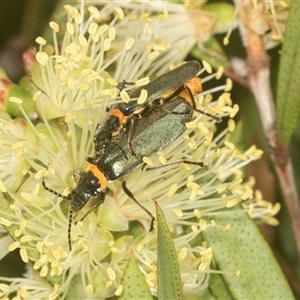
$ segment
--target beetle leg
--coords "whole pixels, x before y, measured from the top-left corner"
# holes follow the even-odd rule
[[[150,216],[151,220],[150,228],[149,231],[152,231],[154,227],[154,221],[155,219],[151,212],[147,209],[137,200],[135,198],[133,194],[128,188],[125,180],[123,178],[122,182],[122,186],[123,190],[126,194],[129,197],[142,209]]]

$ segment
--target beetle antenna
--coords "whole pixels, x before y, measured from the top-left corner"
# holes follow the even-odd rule
[[[64,199],[70,200],[70,197],[68,196],[66,196],[52,189],[47,186],[45,181],[45,177],[43,177],[42,180],[42,184],[45,190],[46,190],[50,192],[55,195],[56,195]]]
[[[202,110],[198,109],[195,108],[194,110],[204,115],[206,115],[210,117],[216,121],[218,123],[222,122],[222,118],[218,116],[213,115]]]
[[[72,249],[71,236],[71,231],[73,218],[73,214],[74,210],[72,206],[71,206],[69,211],[68,226],[68,238],[69,250],[71,253]]]

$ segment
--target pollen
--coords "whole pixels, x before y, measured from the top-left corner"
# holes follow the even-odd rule
[[[253,191],[254,190],[250,189],[246,191],[245,191],[241,197],[242,200],[252,199],[253,197]]]
[[[202,60],[203,66],[206,72],[210,74],[212,73],[212,68],[210,64],[204,60]]]
[[[211,143],[213,139],[213,133],[211,132],[207,132],[209,133],[205,134],[205,138],[207,142]]]
[[[108,31],[108,36],[111,42],[112,41],[114,40],[116,35],[116,31],[114,27],[110,27]]]
[[[219,174],[221,178],[225,177],[225,172],[223,167],[221,165],[219,168]]]
[[[221,78],[224,72],[224,67],[223,66],[219,66],[219,67],[216,73],[216,77],[215,77],[217,80]]]
[[[228,202],[228,198],[226,194],[222,194],[221,199],[222,202],[225,206]]]
[[[2,193],[6,193],[6,189],[4,185],[2,180],[0,178],[0,190]]]
[[[75,119],[75,115],[72,113],[67,113],[65,116],[65,123],[69,123],[71,121]]]
[[[227,189],[228,185],[226,184],[222,184],[217,187],[217,192],[220,193],[221,193]]]
[[[174,183],[169,190],[167,194],[168,197],[170,197],[174,195],[178,188],[177,184]]]
[[[98,9],[94,6],[90,6],[89,5],[88,10],[92,18],[97,19],[99,19],[100,15],[100,13]]]
[[[90,82],[100,79],[100,78],[99,74],[93,71],[91,71],[89,75],[87,77],[87,82]]]
[[[118,85],[118,81],[113,78],[108,78],[107,81],[108,83],[115,87]]]
[[[43,38],[41,37],[37,37],[35,41],[40,45],[46,45],[47,41]]]
[[[231,150],[234,150],[235,148],[235,146],[232,142],[226,141],[224,143],[226,147],[227,147]]]
[[[123,285],[119,285],[116,290],[115,293],[116,296],[120,296],[123,292]]]
[[[6,226],[7,227],[11,226],[11,222],[3,217],[0,217],[0,224]]]
[[[143,244],[138,244],[135,249],[137,252],[141,252],[143,250],[144,246]]]
[[[128,94],[125,90],[122,90],[120,94],[120,95],[122,99],[125,103],[129,103],[130,99],[129,95]]]
[[[194,150],[197,149],[197,144],[195,140],[191,139],[190,138],[187,144],[189,148]]]
[[[71,35],[74,35],[75,32],[73,24],[69,22],[67,22],[66,25],[67,32]]]
[[[22,191],[21,196],[22,198],[30,203],[32,202],[33,198],[32,196],[27,193],[23,192]]]
[[[178,254],[179,259],[183,259],[181,260],[185,259],[185,258],[187,254],[187,247],[182,247],[182,248],[179,253],[179,256]]]
[[[248,214],[251,215],[254,211],[254,204],[252,203],[250,203],[248,209]]]
[[[19,240],[23,243],[28,243],[32,241],[33,239],[34,238],[30,235],[25,235]]]
[[[23,103],[23,100],[17,97],[9,97],[9,101],[14,103],[21,104]]]
[[[192,226],[191,224],[191,230],[194,232],[198,232],[199,230],[198,225],[197,227],[194,223]]]
[[[148,94],[147,90],[143,89],[142,89],[138,99],[137,102],[139,104],[141,104],[145,102],[148,96]]]
[[[231,227],[231,226],[232,225],[228,224],[224,226],[223,231],[224,232],[229,231]]]
[[[98,27],[97,23],[92,23],[89,25],[88,32],[91,36],[92,35],[96,34]]]
[[[236,104],[234,104],[232,111],[229,116],[230,118],[234,118],[234,117],[239,110],[239,106]]]
[[[114,253],[120,253],[121,251],[119,248],[115,247],[111,247],[111,252]]]
[[[20,141],[21,142],[19,142],[12,144],[11,148],[14,149],[20,148],[24,146],[24,143]]]
[[[147,55],[147,59],[150,61],[155,59],[159,56],[159,52],[158,51],[154,51],[152,52]]]
[[[103,89],[100,91],[100,95],[107,96],[111,95],[111,89]],[[123,91],[120,93],[121,98],[123,96],[121,95]],[[129,96],[128,97],[130,100]],[[128,101],[127,104],[129,101],[128,99]]]
[[[189,188],[193,188],[198,189],[200,187],[199,184],[198,184],[194,182],[188,181],[190,182],[187,182],[186,186]]]
[[[279,221],[275,218],[271,216],[266,216],[268,215],[264,216],[263,215],[262,220],[267,224],[273,226],[277,226],[279,225]]]
[[[48,295],[49,299],[50,300],[58,299],[59,298],[59,294],[60,286],[61,285],[55,284],[53,288],[53,291]]]
[[[209,132],[208,128],[203,124],[205,123],[200,122],[198,123],[198,127],[204,134],[208,134]]]
[[[278,214],[281,208],[281,204],[279,203],[275,203],[275,205],[273,207],[271,214],[273,216]]]
[[[147,279],[153,282],[157,280],[157,276],[155,272],[156,270],[154,267],[154,272],[152,272],[148,273],[146,277],[147,277]]]
[[[59,25],[55,22],[51,21],[49,24],[50,28],[56,33],[59,32]]]
[[[11,252],[18,248],[19,246],[20,248],[20,243],[21,242],[18,241],[14,242],[11,244],[10,245],[8,248],[9,251]]]
[[[109,28],[107,24],[103,25],[97,30],[97,34],[100,38]]]
[[[112,280],[112,281],[116,279],[116,275],[114,271],[111,267],[108,267],[106,270],[110,280]]]
[[[144,13],[140,15],[140,20],[142,20],[146,23],[149,23],[153,21],[151,19],[149,13]]]
[[[237,199],[232,199],[234,200],[230,200],[230,201],[226,203],[226,207],[229,208],[233,207],[239,203],[239,200]]]
[[[10,204],[10,208],[15,211],[19,208],[20,205],[19,204],[16,200],[14,203]]]
[[[193,212],[196,217],[200,219],[202,216],[201,210],[200,212],[198,209],[195,209]]]
[[[207,227],[207,223],[205,219],[200,219],[199,222],[199,226],[202,231],[204,231]]]
[[[235,128],[236,128],[235,121],[233,119],[229,119],[228,121],[228,125],[227,125],[229,133],[230,132],[234,132]]]
[[[145,85],[149,83],[150,81],[149,77],[144,77],[140,79],[135,82],[135,84],[137,87]]]
[[[104,39],[104,43],[103,47],[104,51],[109,51],[111,44],[111,40],[107,38]]]
[[[42,93],[39,89],[38,91],[37,91],[33,94],[33,98],[32,96],[34,102],[37,100]]]
[[[86,287],[87,294],[91,294],[90,295],[94,293],[94,289],[92,285],[90,284],[89,283]]]
[[[190,121],[192,122],[188,122],[186,123],[186,127],[192,129],[197,127],[198,125],[198,123],[194,121]]]
[[[159,156],[159,160],[162,165],[166,165],[168,162],[166,158],[164,156],[160,155]]]
[[[29,262],[28,257],[27,250],[23,248],[21,248],[20,251],[20,256],[22,260],[24,263],[28,263]]]
[[[135,41],[133,37],[130,37],[126,42],[124,46],[124,49],[127,51],[129,51],[132,47],[133,46]]]
[[[23,232],[19,229],[16,229],[14,232],[15,237],[20,237],[22,233]]]
[[[49,269],[47,265],[44,265],[41,269],[39,274],[40,274],[41,277],[46,277],[48,273]]]
[[[10,290],[10,286],[6,284],[2,283],[0,283],[0,290],[4,292],[9,292]]]
[[[57,261],[55,260],[51,262],[51,268],[50,275],[53,276],[57,276],[61,275],[63,270],[61,264]]]
[[[143,162],[147,164],[148,166],[152,167],[154,164],[152,160],[148,157],[143,157]]]
[[[47,65],[49,61],[49,57],[47,53],[43,52],[39,52],[36,54],[36,58],[39,64],[43,66],[46,66]]]
[[[124,19],[124,12],[122,8],[118,7],[116,7],[115,10],[115,12],[119,19],[122,20]]]
[[[227,36],[223,38],[223,43],[226,47],[229,43],[229,38]]]
[[[177,208],[175,209],[173,209],[173,211],[177,217],[181,218],[183,215],[183,214],[182,210],[181,210]]]
[[[229,78],[227,78],[226,81],[226,86],[224,90],[225,91],[227,92],[232,90],[232,80]]]
[[[158,51],[166,51],[169,47],[170,49],[170,45],[165,43],[162,43],[154,45],[153,50]]]

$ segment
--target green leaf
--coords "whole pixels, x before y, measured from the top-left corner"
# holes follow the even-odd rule
[[[145,299],[145,300],[149,299],[153,299],[149,290],[149,287],[145,280],[144,275],[139,268],[134,257],[133,253],[131,253],[130,257],[127,264],[126,268],[124,272],[121,284],[123,285],[123,291],[119,298],[117,299],[130,299],[128,300],[135,299]]]
[[[289,15],[282,52],[282,56],[280,62],[277,91],[277,118],[276,122],[277,126],[277,143],[288,147],[290,140],[295,128],[300,108],[300,86],[299,82],[300,66],[300,1],[292,1],[292,3]]]
[[[247,214],[240,211],[225,212],[227,213],[214,215],[213,218],[217,226],[208,228],[202,233],[204,238],[213,249],[214,258],[219,269],[224,272],[222,276],[231,294],[233,299],[292,299],[294,298],[289,286],[271,250],[254,222]],[[226,231],[223,230],[226,224],[230,224],[230,228]],[[217,293],[212,290],[213,295]],[[234,275],[240,272],[239,276]],[[220,295],[220,290],[216,292]]]
[[[173,240],[161,208],[160,208],[156,202],[157,226],[158,226],[157,249],[157,265],[158,269],[157,280],[158,299],[163,300],[175,299],[178,300],[182,299],[181,279],[180,274],[179,266]]]
[[[209,288],[207,291],[209,291],[209,293],[207,292],[205,294],[203,298],[204,299],[212,299],[212,297],[208,294],[210,293],[213,295],[213,299],[225,299],[229,300],[230,299],[234,299],[228,288],[226,283],[222,276],[219,275],[221,274],[214,274],[214,273],[210,275],[209,284]]]

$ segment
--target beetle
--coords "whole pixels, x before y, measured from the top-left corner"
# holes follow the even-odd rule
[[[69,250],[72,251],[71,240],[71,230],[73,218],[85,205],[91,198],[98,197],[96,204],[88,210],[80,220],[81,221],[91,212],[104,202],[106,190],[110,181],[121,180],[123,191],[130,198],[146,212],[151,219],[150,231],[153,229],[154,217],[151,212],[138,201],[128,187],[124,177],[133,172],[144,164],[143,158],[151,156],[157,152],[164,149],[178,138],[186,129],[186,123],[191,121],[194,110],[197,111],[193,95],[194,91],[192,83],[185,84],[185,78],[181,80],[181,86],[172,86],[171,90],[160,92],[155,91],[152,80],[149,84],[150,86],[149,91],[154,90],[155,96],[150,95],[145,104],[141,106],[134,104],[128,107],[124,106],[117,106],[117,109],[122,108],[121,113],[128,118],[123,126],[124,130],[119,130],[120,123],[113,118],[110,110],[105,121],[99,126],[98,126],[94,135],[95,149],[94,156],[85,158],[89,164],[84,171],[78,170],[74,170],[74,177],[78,178],[77,185],[68,195],[63,195],[48,187],[43,177],[42,184],[47,191],[70,201],[70,207],[68,227],[68,234]],[[203,162],[195,162],[182,160],[181,162],[194,165],[203,166]],[[164,80],[169,77],[163,76],[159,77]],[[113,134],[115,128],[117,128],[117,134]],[[178,73],[172,71],[173,76]],[[135,90],[131,93],[135,96]],[[188,79],[193,81],[193,77]],[[192,67],[196,66],[193,62]],[[160,82],[155,79],[155,82]]]
[[[188,101],[193,108],[193,110],[212,117],[216,122],[220,122],[222,120],[218,116],[214,116],[201,110],[197,109],[193,95],[194,95],[202,91],[201,79],[196,76],[200,69],[200,65],[198,61],[190,61],[177,68],[172,70],[167,73],[156,78],[145,85],[132,90],[129,93],[130,98],[137,98],[143,89],[147,91],[148,96],[146,102],[142,104],[137,104],[137,101],[131,101],[128,103],[120,103],[112,106],[108,113],[106,120],[97,126],[94,136],[95,152],[101,151],[106,144],[110,142],[111,138],[119,134],[123,130],[129,130],[128,139],[128,144],[131,145],[132,132],[136,118],[137,119],[143,118],[145,115],[150,113],[153,106],[158,105],[162,107],[164,102],[174,98],[181,94],[182,97]],[[134,154],[133,146],[130,146],[130,151]],[[125,83],[123,82],[120,86],[121,90],[123,88]]]

